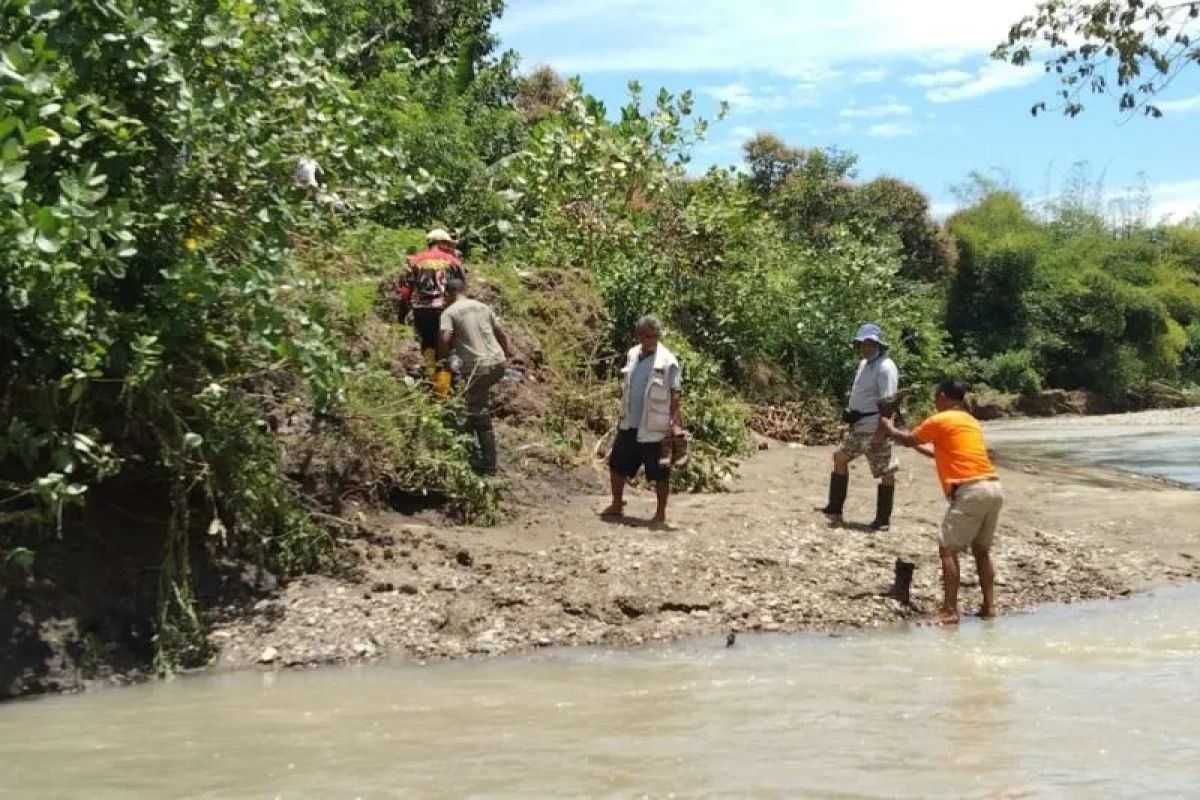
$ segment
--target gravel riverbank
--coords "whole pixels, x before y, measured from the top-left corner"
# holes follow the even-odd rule
[[[603,522],[594,513],[605,504],[598,472],[595,494],[548,498],[545,505],[501,527],[481,529],[419,525],[397,514],[368,517],[371,536],[342,543],[356,565],[343,577],[310,576],[251,606],[218,613],[211,635],[224,667],[307,665],[383,658],[428,661],[504,653],[549,646],[596,645],[628,646],[649,641],[744,630],[829,632],[909,621],[933,610],[940,594],[935,538],[944,507],[930,461],[904,453],[893,529],[885,534],[868,533],[860,526],[831,527],[812,507],[824,501],[831,449],[772,444],[745,463],[731,493],[674,497],[671,530],[651,530],[637,520]],[[1200,579],[1200,494],[1158,480],[1073,464],[999,459],[1007,499],[996,553],[999,610],[1002,616],[1043,604],[1116,597],[1162,585]],[[861,465],[853,471],[846,519],[866,523],[873,513],[874,485]],[[1190,410],[1118,417],[1088,419],[1088,425],[1190,424],[1200,413]],[[880,595],[890,586],[897,557],[916,562],[912,608]],[[972,564],[965,559],[963,603],[979,602]],[[646,518],[653,508],[650,494],[634,494],[628,513]],[[1060,419],[1014,424],[1063,425]]]

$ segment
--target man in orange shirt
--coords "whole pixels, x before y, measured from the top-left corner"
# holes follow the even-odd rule
[[[436,365],[440,331],[440,318],[446,303],[444,287],[447,279],[465,280],[467,271],[455,250],[455,240],[446,230],[437,227],[426,235],[427,248],[409,257],[406,262],[407,269],[400,282],[400,297],[403,308],[406,304],[412,308],[414,325],[418,338],[429,381],[438,396],[446,396],[450,389],[451,375],[449,371]]]
[[[942,624],[956,624],[959,619],[957,597],[959,585],[959,552],[970,548],[976,563],[983,600],[979,615],[985,619],[994,616],[994,572],[990,552],[1003,502],[1003,494],[998,476],[988,456],[980,424],[964,407],[967,387],[957,380],[944,380],[936,389],[934,402],[937,412],[910,432],[897,428],[891,419],[884,417],[879,421],[887,436],[934,459],[939,480],[950,505],[943,520],[940,553],[943,577],[944,603],[936,621]]]

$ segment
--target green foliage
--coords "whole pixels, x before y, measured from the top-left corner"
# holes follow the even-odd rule
[[[1000,391],[1033,394],[1041,390],[1042,386],[1041,377],[1033,354],[1027,350],[1013,350],[995,354],[987,363],[983,371],[983,378],[987,385]]]
[[[750,189],[784,226],[790,238],[806,242],[821,242],[837,223],[845,221],[853,206],[853,187],[850,182],[853,177],[857,156],[835,149],[812,149],[789,147],[772,134],[760,134],[744,145]]]
[[[930,219],[928,200],[918,189],[897,179],[882,177],[855,188],[854,203],[861,209],[857,212],[880,228],[893,230],[899,237],[902,250],[900,276],[911,280],[941,284],[950,278],[957,260],[957,253],[953,243],[942,229]]]
[[[1051,217],[1037,221],[1011,192],[989,193],[949,221],[961,255],[947,300],[946,323],[961,354],[974,352],[984,359],[980,377],[995,387],[1015,391],[1032,391],[1037,374],[1047,386],[1096,390],[1118,406],[1146,393],[1141,388],[1152,382],[1173,383],[1185,378],[1189,340],[1185,328],[1200,317],[1200,295],[1195,258],[1200,245],[1179,228],[1147,230],[1109,224],[1091,211],[1080,187],[1074,187],[1066,200],[1051,203]]]
[[[82,505],[95,485],[130,470],[172,484],[173,515],[164,550],[159,649],[165,665],[183,640],[199,638],[189,587],[190,536],[201,523],[190,511],[210,498],[230,542],[261,540],[283,566],[312,563],[311,544],[276,541],[273,532],[298,530],[295,500],[281,479],[245,400],[252,381],[269,382],[289,368],[304,376],[318,410],[338,403],[341,357],[329,344],[318,307],[292,301],[286,258],[289,235],[318,226],[328,213],[291,185],[292,166],[300,155],[317,159],[327,174],[357,174],[359,186],[342,188],[346,200],[360,203],[386,190],[387,170],[364,168],[396,159],[388,148],[367,143],[372,130],[343,81],[305,35],[305,10],[290,2],[198,4],[173,0],[115,2],[9,3],[0,24],[7,46],[1,79],[0,234],[10,245],[0,257],[0,356],[9,380],[5,402],[9,416],[0,443],[0,503],[41,514],[51,529],[71,528],[70,507]]]
[[[748,437],[749,410],[720,379],[719,372],[711,360],[692,350],[682,340],[667,340],[679,359],[686,383],[686,399],[683,411],[685,425],[694,436],[694,448],[688,463],[672,475],[673,488],[686,491],[714,491],[722,489],[736,467],[739,458],[748,452]]]
[[[959,344],[973,346],[986,353],[1022,346],[1028,336],[1029,294],[1033,286],[1037,256],[1042,243],[1042,233],[1014,195],[1001,193],[988,196],[976,206],[958,214],[949,221],[949,228],[956,237],[959,256],[957,270],[949,288],[946,311],[946,328]]]
[[[1180,373],[1182,378],[1195,386],[1200,386],[1200,322],[1193,322],[1187,326],[1184,332],[1186,337],[1186,344],[1181,355]]]
[[[1163,113],[1153,104],[1156,94],[1170,83],[1180,71],[1200,62],[1200,2],[1159,3],[1142,0],[1044,0],[1038,3],[1034,14],[1025,16],[1011,27],[1006,41],[994,50],[993,57],[1022,67],[1036,58],[1043,58],[1046,72],[1059,75],[1062,87],[1057,93],[1061,112],[1072,117],[1084,110],[1082,99],[1087,93],[1116,95],[1120,111],[1132,112],[1138,109],[1155,118]],[[1040,102],[1031,107],[1034,115],[1046,110],[1047,103]]]
[[[346,387],[347,398],[342,423],[342,435],[366,474],[376,476],[372,488],[378,500],[393,490],[410,495],[444,497],[464,520],[486,523],[495,519],[498,503],[497,486],[470,470],[469,440],[459,432],[463,426],[452,416],[453,410],[442,405],[421,386],[408,387],[377,361],[365,365],[351,376]]]

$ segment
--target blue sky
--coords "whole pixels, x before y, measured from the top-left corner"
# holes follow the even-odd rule
[[[1009,25],[1033,7],[1030,0],[678,0],[511,0],[498,28],[503,45],[518,50],[525,70],[546,63],[566,75],[581,75],[587,89],[614,108],[624,102],[628,80],[638,79],[650,95],[660,87],[696,92],[699,113],[712,118],[721,99],[732,108],[696,152],[697,165],[737,163],[742,142],[757,131],[772,131],[793,145],[842,147],[858,154],[860,179],[889,174],[915,183],[929,195],[939,216],[954,209],[953,187],[975,169],[1011,181],[1033,200],[1058,194],[1071,164],[1085,160],[1112,196],[1144,179],[1150,189],[1153,216],[1179,219],[1200,210],[1200,66],[1185,72],[1158,99],[1165,116],[1158,120],[1120,114],[1112,98],[1092,97],[1084,114],[1071,120],[1053,112],[1033,118],[1028,109],[1037,100],[1052,100],[1058,84],[1037,66],[1022,70],[989,60],[987,54],[1006,34]]]

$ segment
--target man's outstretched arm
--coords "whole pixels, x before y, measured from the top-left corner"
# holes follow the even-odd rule
[[[921,450],[922,444],[911,431],[905,430],[897,427],[891,417],[881,416],[879,422],[880,428],[884,431],[885,435],[902,445],[907,447],[916,448],[927,455],[931,455],[931,452],[927,453]]]

